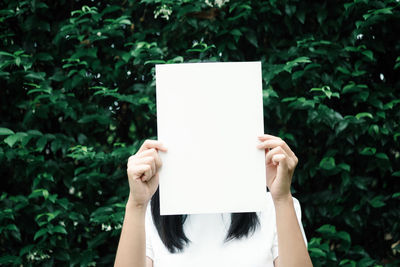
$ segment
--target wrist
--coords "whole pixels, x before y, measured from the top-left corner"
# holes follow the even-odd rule
[[[273,197],[273,201],[276,207],[277,206],[291,204],[293,203],[293,199],[291,193],[287,193],[289,194],[283,195],[285,196]]]
[[[139,203],[135,201],[132,194],[129,194],[128,200],[126,204],[126,209],[133,210],[140,212],[145,212],[147,208],[148,202],[144,203]]]

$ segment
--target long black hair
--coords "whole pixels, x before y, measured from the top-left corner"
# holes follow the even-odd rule
[[[182,251],[185,245],[187,245],[190,241],[186,236],[183,229],[184,223],[188,215],[166,215],[162,216],[160,215],[159,196],[159,190],[158,188],[151,200],[151,211],[154,224],[163,243],[171,253]],[[247,213],[231,213],[231,222],[225,241],[226,242],[232,239],[246,237],[253,233],[259,225],[259,220],[258,215],[254,212]]]

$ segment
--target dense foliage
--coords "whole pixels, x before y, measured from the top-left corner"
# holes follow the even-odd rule
[[[366,0],[328,1],[275,0],[271,1],[220,0],[198,1],[191,0],[59,1],[19,1],[5,0],[0,2],[0,174],[3,190],[0,197],[0,265],[47,266],[78,266],[111,265],[114,260],[128,192],[126,162],[129,155],[135,153],[145,139],[156,138],[156,116],[154,64],[208,61],[262,61],[265,123],[265,132],[283,137],[300,159],[294,177],[293,193],[302,203],[303,221],[309,242],[309,250],[315,266],[400,266],[400,185],[400,129],[399,125],[400,81],[400,13],[398,1],[370,1]]]

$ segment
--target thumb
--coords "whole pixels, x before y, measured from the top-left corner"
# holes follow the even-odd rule
[[[277,178],[278,176],[282,177],[287,173],[288,169],[287,161],[286,159],[286,155],[282,154],[277,154],[272,157],[272,161],[278,163],[277,172]]]
[[[159,183],[159,173],[157,172],[154,176],[153,178],[148,181],[148,184],[151,189],[156,188],[157,188],[157,187]]]

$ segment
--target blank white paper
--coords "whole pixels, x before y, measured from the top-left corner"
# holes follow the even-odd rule
[[[163,164],[159,171],[160,215],[208,213],[255,212],[262,210],[266,195],[266,182],[265,151],[256,147],[259,142],[257,136],[262,135],[264,130],[261,66],[261,62],[227,62],[225,63],[189,63],[156,65],[156,95],[158,139],[168,148],[167,152],[158,151]]]

